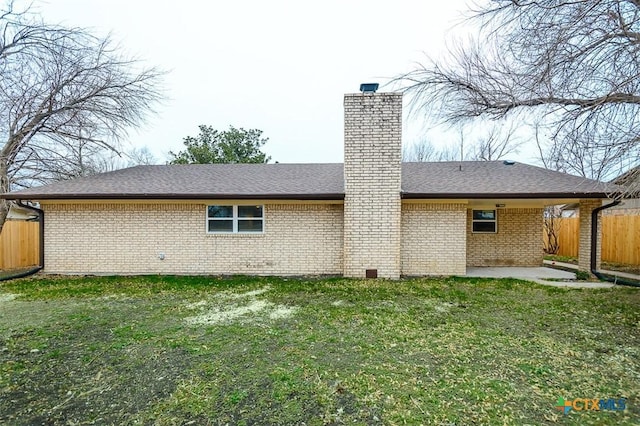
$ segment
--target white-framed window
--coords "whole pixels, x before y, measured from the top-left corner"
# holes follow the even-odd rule
[[[497,210],[472,210],[472,232],[477,233],[497,233]]]
[[[264,229],[264,217],[263,213],[264,209],[262,205],[257,206],[253,205],[208,205],[206,214],[207,228],[207,233],[217,234],[218,233],[262,233]]]

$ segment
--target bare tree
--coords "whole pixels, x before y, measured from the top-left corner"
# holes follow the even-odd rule
[[[127,128],[141,123],[161,96],[158,88],[162,73],[155,68],[145,68],[137,61],[123,56],[109,37],[100,38],[81,28],[68,28],[43,22],[41,18],[27,10],[16,11],[11,1],[0,13],[0,113],[0,123],[0,194],[16,188],[42,183],[69,173],[69,162],[65,156],[72,147],[81,151],[81,159],[92,150],[118,151],[118,141],[126,134]],[[0,199],[0,231],[8,213],[8,202]]]
[[[455,145],[449,145],[439,150],[438,157],[438,161],[464,161],[465,157],[462,144],[460,144],[459,148]]]
[[[408,162],[423,162],[440,161],[440,151],[427,139],[420,140],[420,141],[407,146],[403,147],[402,160]]]
[[[423,139],[419,141],[404,147],[402,154],[402,161],[409,162],[439,162],[460,160],[461,154],[459,150],[456,146],[450,145],[441,148],[437,147],[430,141],[426,139]]]
[[[507,127],[504,133],[497,126],[493,126],[486,135],[478,139],[473,146],[472,160],[481,161],[492,161],[501,159],[510,154],[517,153],[523,142],[515,139],[515,130],[513,126]]]
[[[104,166],[106,159],[118,154],[113,151],[85,140],[80,140],[60,141],[55,147],[51,155],[38,163],[32,172],[50,173],[52,179],[57,180],[65,180],[83,176],[88,176],[107,171]],[[44,179],[38,179],[41,181],[46,182],[49,178],[48,174],[45,174]],[[38,151],[43,151],[40,145]]]
[[[144,147],[138,148],[134,147],[129,151],[125,154],[128,160],[128,167],[139,165],[152,165],[160,163],[157,159],[146,146],[142,146]]]
[[[138,165],[148,165],[155,164],[159,162],[146,147],[138,148],[134,147],[126,151],[117,151],[82,140],[78,141],[73,140],[58,144],[57,148],[45,162],[50,162],[53,167],[47,167],[46,179],[40,179],[41,181],[54,180],[65,180],[107,172]],[[32,175],[36,173],[44,173],[40,170],[28,170]]]
[[[630,198],[640,198],[640,165],[634,168],[629,170],[622,175],[617,177],[613,182],[616,184],[621,185],[625,187],[626,191]]]
[[[640,2],[627,0],[489,0],[474,9],[472,21],[478,24],[479,32],[475,41],[452,50],[449,62],[431,60],[397,79],[414,97],[414,108],[423,108],[439,114],[446,121],[455,122],[480,118],[521,120],[535,117],[549,134],[549,145],[544,147],[543,155],[559,168],[589,177],[604,179],[640,163],[639,133],[640,123]]]
[[[543,220],[543,227],[544,233],[543,248],[545,253],[550,254],[557,254],[560,248],[559,233],[560,233],[562,218],[562,211],[560,206],[547,206],[544,211]]]
[[[402,155],[403,161],[420,162],[461,161],[467,160],[482,161],[489,161],[498,160],[512,153],[517,153],[519,148],[523,144],[514,136],[515,129],[512,125],[504,129],[500,126],[492,126],[486,134],[476,138],[474,142],[468,143],[463,128],[459,127],[459,140],[454,144],[450,144],[442,148],[436,147],[429,139],[423,139],[420,141],[404,147]]]

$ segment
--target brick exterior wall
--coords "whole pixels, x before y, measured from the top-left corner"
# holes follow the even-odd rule
[[[506,208],[497,210],[497,233],[472,233],[472,209],[467,210],[467,266],[541,266],[543,259],[543,208]]]
[[[255,235],[240,234],[216,235],[206,233],[205,204],[42,204],[46,216],[45,239],[45,273],[80,274],[266,274],[286,275],[295,274],[342,274],[343,206],[333,204],[266,204],[264,210],[264,233]],[[158,259],[160,252],[165,254],[165,260]]]
[[[401,140],[402,118],[402,95],[398,93],[366,93],[344,95],[344,167],[345,189],[344,214],[344,275],[348,277],[365,277],[366,269],[376,269],[379,277],[397,279],[400,275],[401,207],[400,193],[401,189]]]
[[[466,275],[466,224],[467,216],[465,204],[402,204],[401,274],[409,276],[416,275]]]
[[[578,261],[579,270],[590,271],[591,255],[591,224],[592,220],[591,215],[593,210],[598,207],[602,206],[602,200],[598,199],[587,199],[579,201],[579,238]],[[596,269],[600,269],[601,263],[601,250],[598,248],[596,255]],[[598,236],[598,247],[601,248],[602,233],[601,230],[601,223],[599,220],[597,232]]]

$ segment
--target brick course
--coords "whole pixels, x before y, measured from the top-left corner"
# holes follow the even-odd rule
[[[101,203],[97,204],[43,204],[46,216],[45,239],[45,272],[71,274],[263,274],[289,275],[294,274],[341,274],[342,268],[343,207],[338,204],[266,204],[264,210],[265,221],[263,234],[206,234],[206,204],[133,204]],[[165,260],[159,260],[160,252],[165,254]]]
[[[466,275],[466,204],[402,204],[402,225],[401,266],[403,275]]]
[[[45,273],[82,274],[268,274],[283,275],[314,274],[344,274],[343,249],[343,206],[338,204],[265,204],[265,230],[263,234],[242,234],[214,235],[206,233],[205,204],[196,203],[178,204],[123,204],[108,202],[91,204],[42,204],[46,214],[45,241]],[[399,275],[433,275],[464,274],[467,266],[539,266],[542,260],[541,237],[542,209],[500,209],[498,213],[498,234],[471,234],[471,211],[463,204],[402,204],[399,259]],[[159,260],[160,252],[165,254],[165,260]]]
[[[543,258],[542,236],[543,232],[543,208],[506,208],[497,210],[497,233],[472,233],[472,208],[467,211],[467,266],[541,266]]]

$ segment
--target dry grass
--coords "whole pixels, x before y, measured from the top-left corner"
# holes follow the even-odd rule
[[[451,278],[384,281],[219,277],[59,278],[4,282],[0,288],[0,422],[15,424],[129,423],[184,424],[468,424],[640,424],[640,289],[628,288],[596,290],[557,289],[519,281]],[[554,408],[558,398],[627,398],[627,409],[623,412],[606,411],[561,413]],[[193,321],[204,316],[215,321]]]

